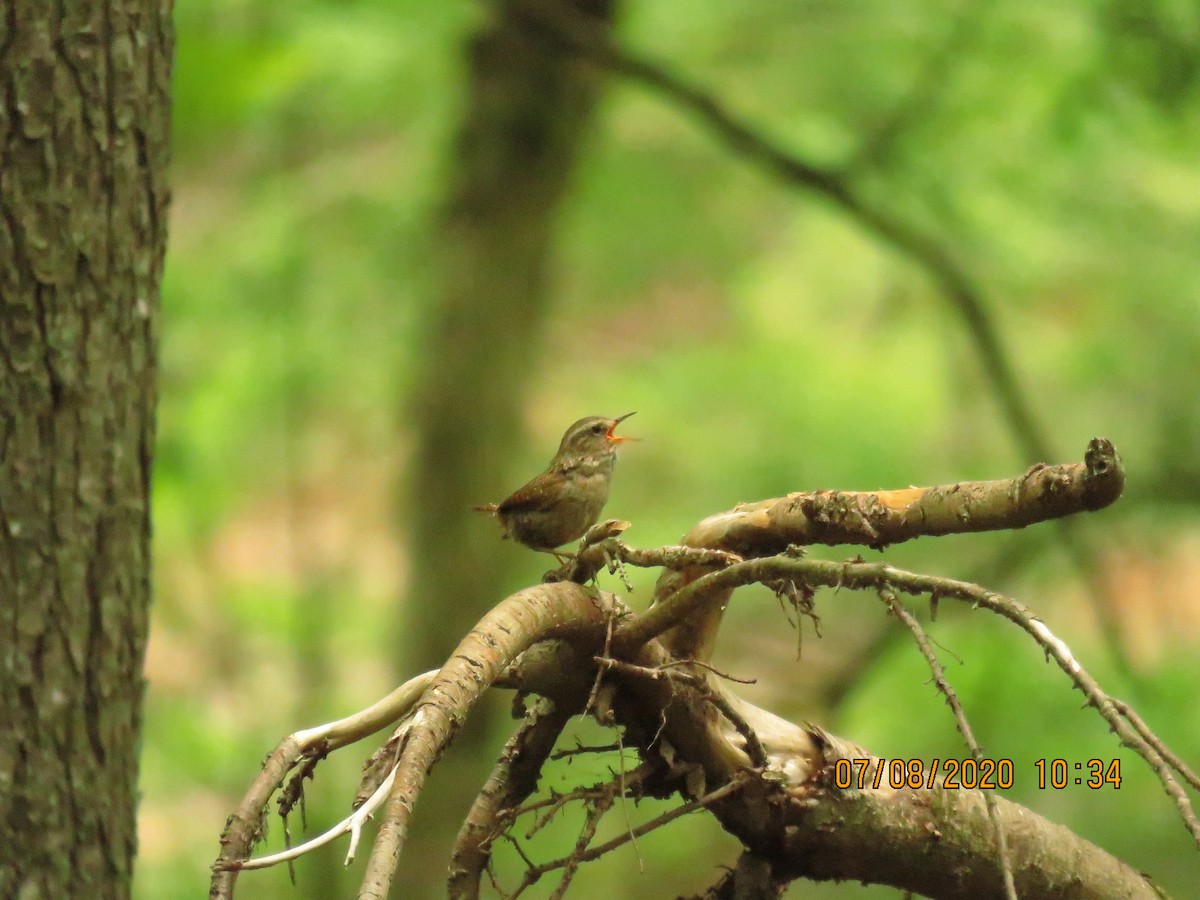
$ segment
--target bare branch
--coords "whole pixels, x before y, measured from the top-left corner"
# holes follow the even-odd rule
[[[521,815],[532,814],[536,831],[569,802],[584,801],[590,810],[573,852],[557,861],[529,866],[519,892],[549,870],[563,870],[556,896],[565,892],[580,865],[693,809],[707,805],[761,866],[752,889],[766,896],[789,878],[861,878],[944,896],[1045,895],[1067,884],[1113,884],[1130,897],[1147,896],[1147,885],[1133,871],[1098,849],[1027,811],[981,792],[951,792],[942,785],[850,791],[830,781],[839,761],[854,757],[880,767],[866,751],[811,726],[798,726],[740,699],[727,686],[699,670],[712,668],[670,650],[657,636],[704,615],[739,585],[760,582],[810,600],[817,586],[875,590],[914,635],[977,763],[983,755],[923,629],[896,598],[895,591],[963,601],[994,611],[1024,628],[1071,679],[1124,742],[1148,759],[1195,837],[1200,829],[1175,770],[1195,784],[1195,777],[1128,707],[1108,697],[1056,636],[1021,604],[972,584],[906,572],[881,564],[809,560],[789,541],[807,527],[808,541],[841,534],[875,543],[984,527],[1012,527],[1110,503],[1120,491],[1123,474],[1111,444],[1096,440],[1082,465],[1036,467],[1019,479],[869,494],[797,494],[712,517],[693,532],[720,542],[741,540],[740,552],[777,554],[740,559],[722,547],[631,549],[612,536],[617,524],[595,533],[600,542],[580,549],[573,576],[604,559],[681,568],[660,578],[655,605],[641,616],[629,616],[617,599],[571,582],[544,585],[514,594],[485,616],[438,673],[425,674],[356,716],[293,735],[277,748],[227,828],[220,864],[237,869],[257,835],[266,802],[291,771],[305,774],[322,755],[407,712],[405,723],[373,758],[363,806],[343,822],[307,843],[245,865],[251,868],[289,860],[350,832],[352,857],[363,824],[373,811],[384,810],[359,896],[385,897],[424,780],[482,693],[500,682],[556,699],[516,733],[479,796],[456,844],[449,890],[455,898],[475,898],[496,837],[514,840],[509,828]],[[566,718],[592,703],[604,717],[621,725],[621,770],[609,784],[526,804]],[[636,784],[639,795],[700,797],[601,846],[591,847],[599,817]],[[626,775],[623,745],[626,740],[641,753],[643,764]],[[217,872],[212,896],[229,896],[233,874]]]
[[[1118,499],[1124,486],[1124,471],[1112,443],[1097,437],[1088,444],[1084,462],[1059,465],[1037,465],[1015,478],[871,492],[815,491],[740,505],[732,511],[709,517],[693,528],[683,541],[688,545],[722,549],[750,557],[782,552],[790,545],[849,544],[881,548],[918,537],[1014,529],[1104,507]]]
[[[437,670],[430,670],[407,681],[378,702],[356,714],[327,724],[297,732],[294,736],[302,748],[307,749],[321,744],[326,754],[377,732],[397,721],[412,707],[435,676]]]
[[[754,730],[741,713],[721,691],[714,690],[703,675],[680,670],[677,666],[688,665],[688,661],[680,661],[652,668],[637,665],[610,658],[596,657],[602,671],[610,669],[624,674],[658,680],[663,679],[672,680],[690,685],[699,690],[704,698],[711,703],[726,717],[743,739],[750,761],[755,768],[764,769],[769,765],[767,753]]]
[[[741,839],[746,848],[771,860],[779,877],[825,880],[865,880],[889,884],[924,896],[944,898],[1001,898],[1002,883],[992,830],[981,790],[892,787],[886,775],[881,786],[838,788],[835,773],[848,762],[865,764],[867,772],[882,761],[836,739],[823,744],[826,766],[806,793],[796,793],[796,808],[781,810],[778,821],[762,814],[770,805],[717,804],[712,808],[724,826]],[[1143,875],[1070,831],[1002,797],[996,797],[997,813],[1007,836],[1017,894],[1022,897],[1116,897],[1155,900],[1161,896]],[[782,828],[788,832],[782,852],[775,843]],[[816,738],[827,736],[819,729],[809,727]]]
[[[563,866],[562,878],[551,895],[550,900],[561,900],[570,884],[595,834],[601,820],[614,803],[616,795],[608,793],[593,804],[588,810],[582,827],[574,848]],[[624,778],[619,781],[620,788],[616,793],[624,796]]]
[[[1161,739],[1157,737],[1141,717],[1127,703],[1112,697],[1113,706],[1124,718],[1128,720],[1141,737],[1159,753],[1165,762],[1178,772],[1194,789],[1200,791],[1200,777],[1179,757],[1167,748]]]
[[[699,667],[711,673],[722,680],[749,685],[757,684],[757,678],[739,678],[717,668],[709,663],[698,660],[690,660],[686,659],[672,661],[661,666],[660,671],[682,666],[690,668]]]
[[[722,550],[678,545],[646,549],[633,547],[618,539],[610,538],[598,543],[587,545],[561,569],[547,575],[547,581],[567,580],[585,584],[609,563],[625,563],[640,567],[659,567],[675,570],[697,567],[720,568],[742,560],[738,555]]]
[[[373,794],[348,817],[323,833],[301,844],[277,853],[248,860],[241,864],[240,868],[244,870],[267,868],[283,862],[289,862],[330,843],[345,834],[350,834],[351,838],[344,864],[349,865],[355,857],[363,825],[382,805],[391,788],[396,771],[394,767]]]
[[[610,598],[575,584],[563,583],[529,588],[512,595],[489,612],[463,641],[437,675],[419,703],[397,765],[396,774],[360,890],[360,898],[386,898],[399,855],[406,838],[412,811],[430,770],[478,699],[517,657],[536,641],[580,631],[598,632],[615,612]]]
[[[228,820],[220,841],[222,850],[213,865],[214,872],[210,888],[210,898],[231,898],[238,870],[262,835],[261,825],[270,798],[282,784],[293,767],[312,756],[321,755],[370,735],[402,717],[414,704],[436,673],[431,671],[411,679],[368,708],[343,719],[297,732],[284,739],[268,757],[260,773]]]
[[[479,896],[480,878],[490,861],[492,841],[515,817],[515,808],[536,790],[541,771],[569,717],[567,713],[553,709],[531,713],[505,746],[495,768],[477,797],[459,832],[451,859],[451,872],[448,885],[448,896],[462,900],[473,900]]]
[[[578,744],[574,747],[568,748],[552,753],[549,759],[554,761],[579,755],[608,753],[617,751],[623,748],[621,744],[615,742],[603,745],[586,745]]]
[[[1105,507],[1118,499],[1124,484],[1124,471],[1112,442],[1097,437],[1089,443],[1082,463],[1034,467],[1017,478],[875,492],[820,491],[794,494],[740,506],[702,520],[683,538],[686,545],[726,550],[748,557],[761,557],[812,543],[839,544],[845,543],[881,547],[918,537],[1025,527],[1039,522]],[[665,642],[675,656],[708,659],[728,597],[726,591],[712,590],[706,603],[698,604]],[[692,591],[705,569],[698,567],[662,574],[655,588],[655,606],[642,619],[664,617],[659,607],[674,600],[673,593]],[[738,586],[738,563],[724,568],[726,589]],[[663,633],[644,622],[636,627],[654,635]],[[617,635],[617,651],[620,656],[624,641],[634,639]]]
[[[517,894],[548,872],[593,860],[629,842],[669,823],[682,816],[718,802],[742,789],[749,782],[745,777],[734,780],[698,798],[689,801],[664,813],[645,823],[627,831],[600,845],[582,850],[578,846],[567,856],[532,867],[528,870]]]
[[[788,880],[774,877],[773,868],[769,860],[752,853],[746,852],[740,856],[736,867],[727,870],[718,882],[711,887],[701,896],[689,900],[776,900],[783,895]]]
[[[888,606],[891,612],[911,633],[920,651],[927,661],[936,686],[945,697],[953,713],[957,728],[968,747],[974,760],[982,766],[984,759],[983,752],[975,738],[957,694],[949,682],[933,648],[919,622],[905,607],[892,590],[884,588],[878,592],[880,597]],[[999,818],[995,797],[992,792],[984,790],[983,794],[989,819],[992,821],[1006,900],[1017,900],[1011,864],[1005,834]]]

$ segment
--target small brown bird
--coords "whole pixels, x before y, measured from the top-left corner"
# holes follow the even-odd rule
[[[597,520],[607,500],[618,444],[631,438],[613,434],[615,426],[635,413],[629,413],[613,419],[593,416],[580,419],[568,428],[555,455],[544,472],[535,477],[500,503],[476,507],[477,511],[494,513],[504,527],[505,535],[533,549],[557,554],[555,548],[581,537]]]

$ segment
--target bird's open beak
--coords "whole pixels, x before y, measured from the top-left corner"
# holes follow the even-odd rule
[[[618,436],[613,433],[617,425],[621,422],[635,414],[634,412],[629,412],[612,420],[607,432],[606,437],[611,441],[615,443],[631,440],[638,440],[628,436]]]

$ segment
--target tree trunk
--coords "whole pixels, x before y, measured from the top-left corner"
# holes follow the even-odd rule
[[[557,213],[563,203],[600,88],[598,73],[547,46],[513,10],[522,4],[515,0],[496,5],[493,20],[471,41],[466,107],[459,132],[444,210],[436,226],[441,285],[416,390],[417,443],[408,501],[413,567],[404,638],[410,664],[418,668],[439,664],[489,606],[500,599],[496,596],[498,527],[482,531],[495,541],[480,542],[479,518],[471,506],[498,500],[514,486],[496,480],[520,437],[522,401],[535,374],[543,323],[549,306],[547,275]],[[560,0],[602,26],[612,21],[614,0]]]
[[[155,349],[165,237],[166,177],[172,37],[169,1],[116,0],[49,5],[42,0],[9,0],[0,25],[0,587],[0,897],[128,897],[136,842],[136,782],[143,690],[142,670],[150,594],[150,471],[154,437]]]
[[[548,276],[557,214],[563,204],[601,86],[599,73],[548,47],[515,12],[520,0],[489,5],[490,18],[468,45],[467,94],[442,211],[435,227],[440,292],[427,329],[423,369],[418,375],[412,419],[417,438],[406,503],[412,569],[400,643],[405,651],[400,671],[439,665],[498,596],[500,527],[470,511],[473,505],[499,500],[515,486],[499,479],[521,438],[523,401],[535,377],[543,326],[550,304]],[[488,716],[475,716],[442,766],[445,774],[426,799],[425,809],[442,813],[418,821],[398,882],[408,897],[443,891],[449,843],[488,769],[482,747]],[[553,0],[578,10],[602,27],[612,22],[615,0]]]

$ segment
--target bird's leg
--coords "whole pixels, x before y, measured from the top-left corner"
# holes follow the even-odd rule
[[[575,554],[563,554],[554,549],[544,549],[538,548],[539,552],[543,552],[553,555],[561,567],[564,567],[575,559]]]

